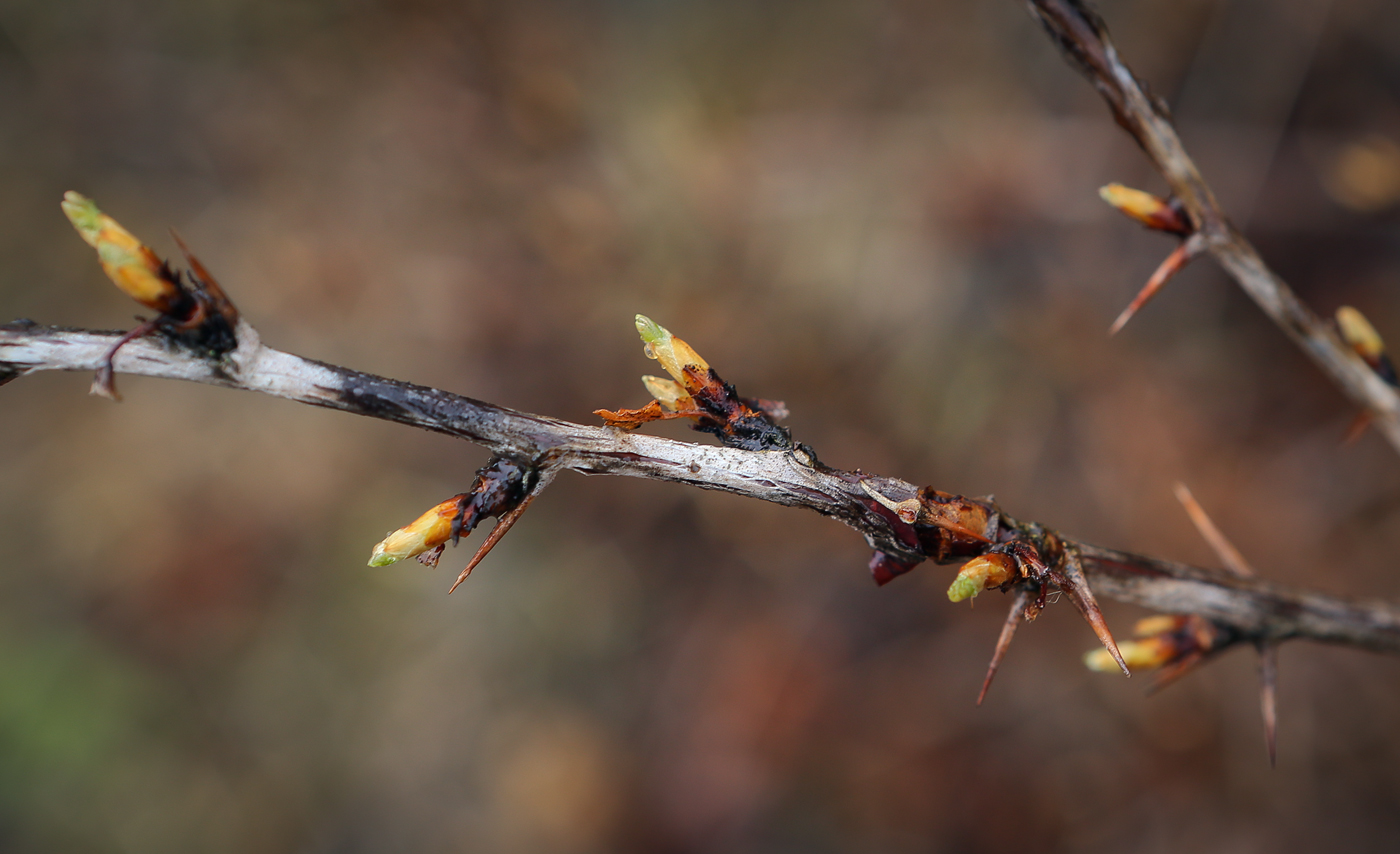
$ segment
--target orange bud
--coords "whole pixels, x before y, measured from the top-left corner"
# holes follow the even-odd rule
[[[1110,183],[1099,190],[1102,199],[1126,215],[1151,228],[1183,235],[1190,234],[1193,228],[1182,213],[1168,201],[1148,193],[1116,183]]]
[[[447,500],[429,510],[409,525],[391,533],[374,547],[369,566],[386,566],[401,560],[419,555],[445,543],[452,535],[452,523],[462,510],[462,503],[468,496],[464,493]]]
[[[1194,615],[1156,615],[1139,620],[1134,627],[1134,633],[1140,640],[1119,643],[1119,650],[1130,669],[1153,669],[1184,662],[1195,661],[1216,647],[1220,639],[1217,632],[1209,621]],[[1090,669],[1105,672],[1114,672],[1119,668],[1105,650],[1099,649],[1086,654],[1083,661]]]
[[[951,602],[960,602],[974,597],[984,590],[999,587],[1017,575],[1014,559],[1006,554],[994,553],[972,559],[963,565],[954,581],[946,593]]]

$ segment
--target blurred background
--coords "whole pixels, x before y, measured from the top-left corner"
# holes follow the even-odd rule
[[[590,1],[4,0],[0,4],[0,319],[124,329],[138,309],[111,287],[57,208],[64,190],[79,189],[165,254],[175,225],[273,347],[589,424],[592,409],[645,403],[633,314],[644,311],[696,346],[744,394],[786,400],[793,432],[830,463],[997,499],[1013,514],[1106,545],[1215,566],[1170,490],[1181,479],[1265,577],[1345,595],[1400,599],[1400,459],[1373,434],[1341,446],[1353,409],[1210,263],[1195,264],[1113,340],[1105,329],[1173,245],[1104,207],[1095,190],[1112,179],[1160,193],[1164,185],[1018,3],[969,0]],[[87,397],[88,376],[42,374],[0,392],[0,850],[22,852],[490,852],[1397,851],[1400,835],[1400,659],[1298,643],[1282,649],[1278,770],[1267,767],[1252,653],[1239,649],[1158,696],[1080,664],[1094,637],[1064,603],[1022,630],[984,707],[973,704],[1006,604],[995,592],[956,608],[943,595],[953,570],[926,565],[880,590],[869,581],[864,542],[842,526],[806,513],[658,483],[564,475],[455,595],[444,594],[480,537],[447,554],[442,567],[364,565],[376,540],[471,483],[482,449],[391,425],[220,389],[121,377],[122,405]],[[1099,4],[1128,60],[1171,104],[1208,180],[1273,265],[1319,313],[1352,303],[1400,342],[1400,7],[1391,0],[1120,0]],[[1108,621],[1122,637],[1142,612],[1108,602]],[[674,423],[649,430],[710,442]]]

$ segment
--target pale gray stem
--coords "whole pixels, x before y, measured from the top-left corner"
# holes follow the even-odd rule
[[[870,544],[897,557],[905,551],[884,517],[870,510],[869,488],[897,502],[916,496],[918,488],[904,480],[837,470],[822,465],[804,445],[792,451],[754,451],[684,442],[519,412],[436,389],[388,379],[292,355],[262,345],[253,327],[240,323],[237,349],[216,360],[150,337],[131,341],[113,361],[117,373],[192,381],[257,392],[448,434],[488,447],[495,452],[552,469],[666,480],[811,510],[840,519],[863,535]],[[1201,615],[1233,630],[1240,640],[1308,639],[1400,653],[1400,607],[1387,603],[1359,603],[1214,571],[1078,543],[1059,535],[1079,552],[1092,587],[1098,597],[1134,603],[1161,612]],[[19,323],[0,326],[0,383],[42,370],[95,371],[120,333],[64,329]]]

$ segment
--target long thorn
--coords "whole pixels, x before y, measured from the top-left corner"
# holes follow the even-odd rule
[[[1184,508],[1198,531],[1229,570],[1240,577],[1253,577],[1257,574],[1242,555],[1215,525],[1184,484],[1178,481],[1174,486],[1175,495]]]
[[[1077,553],[1070,547],[1066,547],[1056,581],[1083,617],[1126,676],[1131,674],[1103,617],[1100,609],[1086,579]]]
[[[1007,651],[1017,629],[1024,618],[1031,599],[1030,591],[1023,587],[1018,587],[1011,607],[998,639],[990,664],[976,702],[980,706]]]
[[[520,504],[500,517],[467,566],[461,573],[448,591],[449,596],[462,583],[518,520],[539,491],[538,487],[522,499]]]
[[[1154,272],[1146,284],[1110,327],[1109,336],[1116,335],[1137,312],[1160,291],[1162,287],[1191,261],[1205,249],[1204,240],[1197,235],[1193,235],[1173,250]]]
[[[1277,643],[1261,642],[1259,646],[1260,657],[1261,701],[1261,711],[1264,725],[1266,742],[1271,768],[1276,767],[1276,722]]]

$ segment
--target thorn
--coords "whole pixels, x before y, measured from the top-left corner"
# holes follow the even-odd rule
[[[1257,574],[1242,555],[1215,525],[1184,484],[1178,481],[1174,486],[1175,495],[1184,508],[1198,531],[1211,547],[1226,567],[1237,576],[1246,577],[1253,577]]]
[[[1079,611],[1126,677],[1131,674],[1103,617],[1100,609],[1085,576],[1077,554],[1072,547],[1066,545],[1060,570],[1052,572],[1052,577]]]
[[[1024,618],[1031,599],[1030,591],[1023,586],[1017,588],[1013,602],[995,647],[993,656],[977,699],[976,704],[980,706],[1005,655],[1020,623]]]
[[[1204,240],[1198,235],[1193,235],[1182,243],[1162,262],[1130,304],[1126,307],[1110,327],[1109,336],[1116,335],[1137,312],[1160,291],[1163,286],[1204,250]]]
[[[536,489],[522,499],[521,503],[500,517],[467,566],[461,573],[448,591],[449,596],[462,583],[519,519],[545,483],[543,477]]]
[[[1277,643],[1261,642],[1259,646],[1260,659],[1261,697],[1261,711],[1264,725],[1266,742],[1271,768],[1276,768],[1276,722]]]
[[[212,281],[213,278],[202,264],[193,254],[179,233],[172,226],[169,230],[171,236],[174,240],[185,258],[191,271],[203,281]]]

